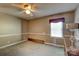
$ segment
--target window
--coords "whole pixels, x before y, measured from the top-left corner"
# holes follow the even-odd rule
[[[59,20],[60,21],[53,20],[55,21],[50,22],[50,26],[51,30],[50,33],[51,37],[63,37],[63,21]],[[58,19],[57,18],[57,20],[58,20]]]

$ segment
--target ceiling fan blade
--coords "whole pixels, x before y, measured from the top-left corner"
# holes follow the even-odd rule
[[[30,16],[34,16],[35,15],[31,12]]]
[[[33,12],[32,12],[29,14],[26,13],[26,10],[24,10],[18,13],[21,15],[21,14],[25,14],[29,16],[33,16]]]
[[[31,10],[32,13],[41,13],[37,10]]]
[[[24,5],[15,3],[16,4],[12,3],[14,4],[10,4],[13,6],[20,9],[24,9]]]
[[[19,14],[25,13],[25,10],[21,11],[20,10]]]

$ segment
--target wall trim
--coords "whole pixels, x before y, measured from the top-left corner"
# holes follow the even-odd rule
[[[7,47],[15,45],[26,41],[27,40],[23,40],[10,44],[2,46],[1,45],[0,49],[8,48]]]
[[[50,45],[57,47],[64,48],[64,45],[60,45],[51,43],[44,42],[46,43],[43,44]]]
[[[45,40],[36,39],[28,38],[28,40],[35,42],[44,44],[48,45],[52,45],[52,46],[64,48],[64,45],[59,45],[48,42],[43,41]]]
[[[13,36],[24,35],[25,34],[26,35],[30,35],[28,34],[33,35],[44,35],[49,36],[51,34],[39,33],[17,33],[13,34],[10,34],[0,35],[0,37],[6,37]]]

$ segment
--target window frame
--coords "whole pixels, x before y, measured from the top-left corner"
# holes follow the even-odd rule
[[[59,21],[63,23],[62,26],[62,37],[59,37],[51,36],[51,23],[54,23],[49,21],[50,25],[50,37],[53,38],[63,38],[64,36],[64,26],[65,19],[63,17],[63,19],[64,21]],[[62,19],[62,18],[57,18],[59,19],[55,19],[55,20]],[[50,20],[51,20],[51,19],[50,18]],[[53,20],[53,19],[52,18],[52,20]]]

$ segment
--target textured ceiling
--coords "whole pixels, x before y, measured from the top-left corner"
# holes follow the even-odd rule
[[[13,6],[12,5],[11,3],[7,3],[5,4],[0,4],[0,11],[1,13],[5,13],[19,17],[27,20],[31,20],[32,19],[41,17],[50,15],[59,13],[71,11],[76,9],[79,4],[77,3],[38,3],[36,4],[35,2],[35,4],[37,7],[35,11],[34,13],[33,11],[33,16],[30,16],[24,13],[21,13],[22,10],[19,9]]]

